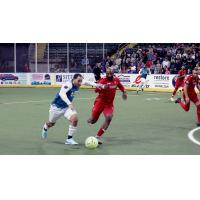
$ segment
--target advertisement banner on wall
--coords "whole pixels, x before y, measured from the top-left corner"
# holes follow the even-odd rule
[[[33,73],[28,75],[30,75],[30,84],[33,85],[52,85],[52,75],[47,73]]]
[[[40,87],[50,87],[48,86],[56,87],[65,83],[73,78],[74,74],[75,73],[0,73],[0,86],[3,87],[20,87],[20,86],[24,87],[28,86],[35,87],[39,86]],[[152,89],[156,91],[165,91],[169,89],[171,90],[174,88],[176,77],[176,75],[154,74],[150,75],[148,75],[146,81],[146,88]],[[116,74],[116,75],[120,80],[123,85],[128,89],[134,89],[138,87],[141,82],[141,76],[138,74]],[[92,73],[81,73],[85,80],[93,82],[95,82],[94,74]]]
[[[120,80],[123,85],[123,86],[127,87],[131,87],[131,76],[133,75],[129,74],[116,74],[116,75]]]
[[[25,73],[0,73],[0,85],[27,85],[27,74]]]
[[[159,74],[157,75],[151,75],[151,85],[149,85],[153,88],[166,88],[168,89],[173,88],[172,80],[173,80],[174,75],[167,75],[163,74]]]
[[[155,88],[168,89],[172,89],[174,88],[175,78],[177,76],[173,75],[158,74],[154,74],[152,75],[148,75],[146,81],[146,88]],[[132,74],[130,80],[131,78],[131,82],[130,87],[138,87],[141,82],[141,76],[138,74]]]
[[[74,73],[56,73],[55,76],[55,85],[61,85],[72,79],[74,75]],[[81,74],[84,78],[84,79],[88,81],[95,82],[95,79],[93,74],[91,73],[81,73]]]

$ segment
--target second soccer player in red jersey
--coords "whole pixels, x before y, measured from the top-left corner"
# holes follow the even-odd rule
[[[191,101],[196,105],[197,111],[197,126],[200,126],[200,102],[198,98],[197,93],[195,91],[195,85],[200,92],[199,81],[199,76],[198,78],[199,73],[199,69],[196,67],[195,67],[192,74],[187,77],[184,83],[183,96],[184,101],[181,101],[181,98],[178,98],[175,102],[175,103],[179,103],[180,105],[186,112],[189,111],[190,107],[190,101]]]
[[[96,123],[99,118],[99,117],[103,111],[104,117],[105,115],[105,120],[101,127],[97,133],[96,137],[97,137],[99,144],[102,144],[101,138],[102,136],[109,126],[112,119],[113,115],[114,108],[113,103],[115,96],[117,88],[119,88],[122,93],[122,97],[125,101],[127,99],[127,95],[124,87],[121,83],[119,79],[115,76],[112,68],[107,68],[106,73],[106,77],[102,78],[97,82],[100,84],[106,85],[104,89],[96,89],[96,92],[100,94],[96,97],[92,111],[91,117],[88,121],[88,123],[92,124]]]
[[[174,101],[174,97],[176,94],[177,90],[181,87],[183,88],[184,83],[184,79],[186,75],[186,71],[184,66],[182,66],[181,70],[179,70],[177,78],[175,85],[175,88],[172,95],[171,100],[172,101]]]

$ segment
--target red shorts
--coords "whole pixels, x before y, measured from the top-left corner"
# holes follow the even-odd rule
[[[175,84],[175,88],[179,89],[177,88],[182,87],[184,86],[184,80],[181,80],[177,79]]]
[[[188,96],[189,98],[194,104],[199,101],[198,97],[196,93],[197,92],[192,92],[194,93],[188,93]],[[185,102],[185,95],[183,92],[183,96]]]
[[[92,118],[96,120],[98,119],[102,112],[103,112],[104,116],[109,116],[113,114],[114,110],[114,108],[113,103],[109,104],[107,104],[101,101],[97,100],[95,100],[94,105],[92,111]]]

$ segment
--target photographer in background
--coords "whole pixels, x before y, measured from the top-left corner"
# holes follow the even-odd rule
[[[101,63],[96,63],[95,67],[93,69],[93,73],[96,81],[100,80],[102,71],[101,68]]]

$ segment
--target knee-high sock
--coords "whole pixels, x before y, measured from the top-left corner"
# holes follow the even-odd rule
[[[197,108],[197,122],[200,122],[200,105],[198,105]]]
[[[142,89],[143,83],[140,83],[138,87],[138,90],[141,90]]]
[[[175,96],[176,92],[177,92],[178,88],[175,88],[172,94],[172,96]]]
[[[43,127],[43,128],[45,131],[48,130],[48,127],[46,123],[45,123]]]
[[[77,127],[70,125],[69,126],[68,135],[68,139],[72,138],[75,133],[76,133],[77,129]]]
[[[104,134],[105,130],[106,129],[100,128],[97,134],[97,137],[100,137]]]
[[[185,104],[185,102],[180,101],[179,103],[180,105],[186,112],[189,111],[190,105],[191,104]]]

